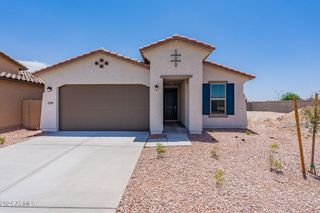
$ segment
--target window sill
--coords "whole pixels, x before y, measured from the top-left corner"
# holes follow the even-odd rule
[[[226,118],[229,116],[225,114],[224,115],[220,115],[216,114],[218,115],[210,115],[207,117],[214,118]]]

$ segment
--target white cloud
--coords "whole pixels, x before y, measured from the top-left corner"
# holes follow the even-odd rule
[[[28,71],[33,72],[40,69],[47,67],[48,65],[42,62],[36,61],[18,61],[22,64],[28,68]]]

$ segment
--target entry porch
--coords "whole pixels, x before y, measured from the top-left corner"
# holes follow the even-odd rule
[[[196,84],[192,78],[192,75],[161,75],[161,83],[154,85],[154,87],[150,86],[150,130],[151,134],[160,134],[165,132],[169,129],[174,130],[170,127],[178,125],[182,127],[184,133],[190,132],[191,133],[201,133],[202,129],[202,84]],[[182,128],[173,128],[176,130]]]

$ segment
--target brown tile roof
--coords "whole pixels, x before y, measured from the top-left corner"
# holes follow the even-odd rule
[[[51,70],[54,68],[79,60],[90,55],[92,55],[98,53],[102,53],[122,59],[134,64],[135,64],[148,68],[149,64],[143,62],[123,55],[100,48],[101,49],[94,50],[78,56],[65,60],[53,65],[47,67],[37,71],[33,73],[33,75],[38,76],[38,75]],[[216,48],[212,46],[196,40],[192,39],[179,35],[174,35],[170,37],[140,48],[140,52],[146,49],[160,44],[171,40],[181,40],[193,43],[207,48],[211,50],[211,51],[215,49]],[[205,63],[221,67],[228,70],[245,76],[250,78],[251,79],[255,78],[255,76],[236,70],[216,63],[211,61],[204,61],[204,64]]]
[[[118,58],[129,62],[135,64],[145,67],[149,67],[149,65],[143,62],[136,59],[131,58],[123,55],[100,48],[100,49],[95,50],[78,56],[74,57],[70,59],[65,60],[53,65],[47,67],[37,71],[33,73],[34,75],[38,76],[38,75],[53,69],[54,68],[76,61],[77,61],[88,56],[98,53],[101,53],[116,57]]]
[[[4,53],[5,52],[0,51],[0,56],[4,57],[5,58],[9,61],[13,63],[18,66],[20,70],[28,70],[28,68],[23,65],[9,56]]]
[[[171,36],[161,40],[155,42],[148,45],[144,46],[140,48],[139,49],[142,55],[143,55],[142,52],[148,49],[162,44],[167,42],[175,40],[179,40],[191,43],[195,45],[209,49],[211,51],[212,51],[216,48],[214,46],[204,43],[204,42],[193,39],[183,36],[176,34],[175,34]]]
[[[243,72],[242,72],[238,70],[236,70],[232,68],[227,67],[223,65],[215,63],[216,62],[208,61],[204,61],[204,63],[211,65],[217,66],[223,68],[227,70],[238,74],[243,75],[249,78],[249,79],[253,79],[257,77],[256,76]]]
[[[16,74],[5,72],[1,72],[0,70],[0,79],[14,80],[18,81],[22,81],[32,83],[40,84],[44,84],[43,80],[37,77],[33,76],[33,74],[27,71],[19,71],[19,73],[18,75]]]

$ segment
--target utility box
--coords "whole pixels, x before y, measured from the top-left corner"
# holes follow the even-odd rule
[[[40,128],[41,107],[42,100],[23,100],[23,108],[22,106],[23,111],[22,113],[23,119],[22,117],[23,123],[23,127],[27,129],[29,129],[36,130]]]

